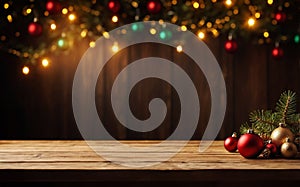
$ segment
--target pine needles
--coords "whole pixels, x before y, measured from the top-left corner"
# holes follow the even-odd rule
[[[288,90],[281,94],[279,99],[276,104],[275,111],[269,110],[258,110],[252,111],[249,115],[249,121],[251,124],[250,126],[248,122],[246,122],[240,126],[240,133],[242,134],[246,133],[249,128],[253,129],[255,133],[266,139],[268,139],[272,131],[277,128],[279,123],[285,123],[289,129],[295,134],[300,134],[300,114],[296,112],[296,103],[297,97],[295,92]]]

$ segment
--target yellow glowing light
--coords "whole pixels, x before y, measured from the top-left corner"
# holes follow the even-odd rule
[[[233,30],[234,29],[236,28],[236,24],[235,23],[231,23],[230,26]]]
[[[200,31],[198,34],[198,36],[200,39],[204,39],[205,37],[205,36],[204,32]]]
[[[111,37],[110,36],[108,32],[103,32],[103,36],[107,39]]]
[[[156,29],[152,28],[148,31],[153,35],[156,34],[157,30],[156,32]]]
[[[64,15],[68,13],[68,9],[67,8],[63,8],[62,10],[62,14],[64,14]]]
[[[44,16],[47,16],[45,17],[49,16],[49,12],[47,11],[45,11],[44,14]]]
[[[111,20],[113,20],[111,21],[115,23],[118,22],[118,18],[115,14],[115,16],[113,16]]]
[[[267,0],[267,2],[270,6],[271,5],[273,4],[273,0]]]
[[[44,67],[48,67],[49,65],[49,60],[46,58],[45,57],[42,61],[42,66]]]
[[[75,14],[70,14],[68,17],[68,18],[70,21],[74,21],[76,18]]]
[[[253,18],[249,18],[247,23],[249,24],[247,25],[251,27],[254,26],[255,22],[255,19]]]
[[[197,9],[198,9],[200,5],[199,4],[198,2],[194,2],[193,5],[194,8]]]
[[[119,48],[117,43],[115,42],[113,46],[112,45],[112,50],[114,53],[118,52]]]
[[[232,1],[230,0],[226,0],[225,3],[226,6],[231,6],[232,5]]]
[[[183,49],[181,45],[178,45],[176,48],[177,52],[179,52],[179,53],[183,51]]]
[[[91,41],[89,44],[90,47],[93,48],[97,45],[96,44],[95,41]]]
[[[238,9],[234,9],[233,12],[234,15],[236,15],[240,12],[239,11]]]
[[[255,14],[255,18],[258,18],[256,19],[260,18],[261,14],[258,12],[256,13]]]
[[[212,29],[211,31],[214,37],[218,37],[219,36],[219,32],[215,29]]]
[[[32,12],[32,9],[28,8],[27,10],[26,8],[26,13],[29,14]]]
[[[7,18],[8,21],[11,22],[13,21],[13,19],[11,15],[8,15]]]
[[[24,75],[28,75],[30,71],[29,67],[25,66],[22,68],[22,72]]]
[[[267,38],[269,37],[269,34],[266,30],[263,34],[264,37]]]
[[[138,4],[139,5],[136,1],[132,1],[131,4],[134,8],[138,8]]]
[[[284,5],[286,8],[290,6],[290,3],[289,2],[285,2]]]
[[[87,30],[85,29],[80,33],[82,34],[80,34],[82,38],[86,37],[87,33]]]
[[[206,28],[211,28],[212,27],[212,23],[211,22],[207,22],[206,26],[208,27]]]
[[[181,28],[182,31],[187,31],[187,27],[184,25],[182,25]]]
[[[4,9],[8,9],[9,8],[9,4],[7,3],[4,4]]]
[[[211,0],[212,3],[216,3],[218,1],[216,0]]]
[[[55,30],[56,29],[56,25],[57,24],[53,23],[50,25],[51,30]]]

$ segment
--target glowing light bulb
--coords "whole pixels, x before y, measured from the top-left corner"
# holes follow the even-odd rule
[[[194,2],[193,5],[194,8],[197,9],[198,9],[200,5],[199,4],[198,2]]]
[[[264,37],[267,38],[269,37],[269,34],[266,30],[263,34]]]
[[[115,23],[118,22],[118,17],[117,16],[113,16],[111,20],[113,20],[111,21]]]
[[[27,10],[26,8],[26,13],[29,14],[32,12],[32,9],[28,8]]]
[[[66,42],[62,39],[59,39],[57,43],[57,44],[59,47],[63,47],[65,43]]]
[[[24,75],[28,75],[30,71],[29,67],[25,66],[22,68],[22,72]]]
[[[4,4],[4,9],[8,9],[9,8],[9,4],[7,3]]]
[[[49,60],[46,58],[45,57],[42,61],[42,66],[44,67],[48,67],[49,65]]]
[[[204,39],[205,37],[205,36],[204,32],[200,31],[199,33],[198,31],[198,36],[200,39]]]
[[[187,27],[184,25],[182,25],[181,28],[182,31],[187,31]]]
[[[250,27],[254,26],[255,23],[255,19],[253,18],[249,18],[247,23],[248,23],[249,28]]]
[[[95,41],[91,41],[89,44],[90,47],[93,48],[97,45],[96,44]]]
[[[67,8],[63,8],[62,10],[62,14],[64,14],[64,15],[68,13],[68,9]]]
[[[68,17],[68,18],[70,21],[74,21],[76,18],[75,14],[70,14]]]
[[[56,29],[56,25],[57,24],[53,23],[50,25],[51,30],[55,30]]]
[[[176,48],[177,52],[179,52],[179,53],[183,51],[183,49],[181,45],[178,45]]]
[[[107,39],[111,37],[110,36],[108,32],[103,32],[103,36]]]
[[[226,6],[231,6],[232,5],[232,1],[230,0],[226,0],[225,3]]]
[[[87,33],[87,30],[85,28],[80,34],[82,38],[86,37]]]
[[[13,20],[12,16],[10,15],[8,15],[7,18],[7,20],[11,23]]]
[[[273,4],[273,0],[267,0],[267,2],[270,6],[271,5]]]
[[[255,13],[255,18],[258,18],[256,19],[260,18],[261,14],[258,12]]]
[[[156,34],[157,30],[156,32],[156,29],[152,28],[148,31],[153,35]]]
[[[115,53],[118,52],[119,49],[118,44],[116,41],[112,47],[112,51]]]

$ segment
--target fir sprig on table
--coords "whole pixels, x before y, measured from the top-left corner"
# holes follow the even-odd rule
[[[269,110],[257,110],[250,112],[249,116],[249,120],[250,124],[247,122],[243,123],[240,128],[240,133],[242,134],[246,133],[249,128],[253,129],[255,133],[259,134],[262,138],[268,139],[273,130],[278,127],[278,123],[283,123],[295,134],[300,134],[300,114],[296,112],[296,107],[297,97],[295,92],[288,90],[281,94],[279,99],[276,104],[275,111]]]

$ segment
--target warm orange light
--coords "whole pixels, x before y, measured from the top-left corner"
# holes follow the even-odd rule
[[[29,67],[25,66],[22,68],[22,72],[24,75],[28,75],[30,71]]]

